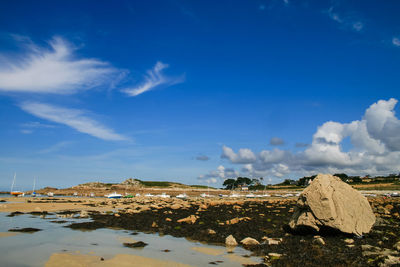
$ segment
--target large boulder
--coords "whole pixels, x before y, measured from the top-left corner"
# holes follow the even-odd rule
[[[375,222],[375,216],[367,199],[359,192],[343,181],[339,178],[328,174],[319,174],[301,194],[297,202],[297,208],[289,224],[290,228],[296,231],[309,228],[319,231],[323,227],[333,228],[345,233],[354,234],[359,236],[369,232],[372,226]]]

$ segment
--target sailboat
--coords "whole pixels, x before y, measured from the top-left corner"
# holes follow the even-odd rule
[[[36,180],[34,177],[34,181],[33,188],[31,196],[34,197],[38,196],[37,195],[35,191],[35,188]]]
[[[115,192],[107,195],[104,195],[108,198],[113,199],[117,199],[122,197],[122,195]]]
[[[10,194],[14,196],[24,196],[24,193],[21,191],[13,191],[13,188],[15,184],[16,180],[16,174],[15,172],[14,177],[11,188]]]

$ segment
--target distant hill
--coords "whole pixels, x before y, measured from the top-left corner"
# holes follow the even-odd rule
[[[120,183],[110,183],[94,182],[90,182],[71,187],[71,188],[76,189],[84,189],[95,188],[102,189],[100,188],[107,189],[111,189],[126,188],[124,187],[130,188],[132,187],[139,188],[143,187],[148,188],[154,187],[161,188],[197,188],[204,189],[208,186],[200,185],[188,185],[180,183],[175,182],[163,181],[144,181],[137,179],[130,178]],[[210,187],[211,190],[215,188]]]

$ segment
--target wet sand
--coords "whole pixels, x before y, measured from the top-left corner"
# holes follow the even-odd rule
[[[161,267],[165,267],[169,266],[174,267],[187,267],[191,265],[188,265],[176,262],[153,259],[135,255],[123,254],[116,254],[113,258],[105,260],[99,256],[93,255],[78,254],[66,253],[54,253],[50,258],[45,265],[47,267],[74,266],[90,267],[91,266],[106,266],[111,267],[136,266]]]
[[[20,233],[12,232],[0,232],[0,238],[3,237],[15,236],[16,235]]]

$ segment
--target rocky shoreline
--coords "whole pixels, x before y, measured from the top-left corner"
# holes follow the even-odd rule
[[[72,229],[81,230],[92,230],[102,228],[118,228],[127,230],[134,234],[138,231],[185,238],[212,244],[225,245],[225,240],[231,234],[240,245],[248,249],[251,255],[265,257],[262,265],[273,266],[297,266],[301,265],[314,266],[328,265],[333,266],[389,266],[400,263],[399,253],[400,247],[400,199],[376,197],[368,199],[377,218],[376,222],[371,231],[361,237],[330,231],[319,233],[292,233],[287,225],[294,211],[296,202],[295,198],[284,199],[274,198],[258,200],[194,199],[183,200],[177,199],[153,199],[139,198],[114,200],[102,199],[29,199],[30,212],[34,215],[44,216],[55,213],[60,217],[91,218],[89,222],[78,222],[65,226]],[[43,205],[64,205],[61,210],[45,210]],[[248,237],[255,239],[258,243],[247,245],[239,242]],[[13,216],[21,215],[14,210]]]

